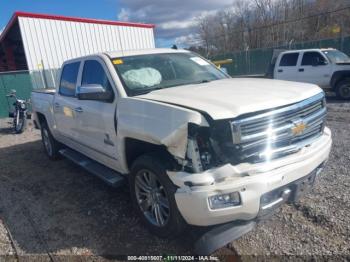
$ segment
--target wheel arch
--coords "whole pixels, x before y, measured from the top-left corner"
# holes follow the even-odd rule
[[[338,83],[343,80],[348,79],[350,80],[350,70],[344,70],[340,71],[337,71],[333,73],[331,80],[331,86],[334,90],[335,89]]]
[[[137,158],[145,154],[149,154],[156,155],[163,160],[169,162],[167,163],[171,163],[173,168],[176,168],[177,164],[177,163],[174,157],[169,152],[166,147],[167,146],[155,144],[141,140],[133,138],[128,137],[124,139],[124,148],[126,167],[127,165],[128,170],[130,170],[133,163]]]
[[[37,112],[35,113],[34,124],[37,129],[41,129],[42,122],[43,123],[47,123],[47,122],[46,118],[44,114],[39,112]]]

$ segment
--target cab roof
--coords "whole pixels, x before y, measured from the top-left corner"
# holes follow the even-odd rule
[[[83,59],[99,56],[97,57],[106,57],[106,56],[112,59],[130,56],[143,55],[151,54],[182,53],[190,53],[190,51],[182,49],[176,50],[178,49],[164,48],[153,48],[151,49],[127,50],[128,51],[119,51],[101,52],[93,54],[83,56],[70,59],[66,60],[62,65],[67,64],[82,60]]]
[[[151,49],[147,49],[135,50],[119,51],[105,52],[104,54],[108,55],[110,58],[114,58],[130,56],[139,55],[155,54],[170,53],[189,53],[189,51],[183,49],[179,49],[161,48],[155,48]]]
[[[284,53],[294,53],[298,52],[313,51],[324,51],[337,50],[333,48],[315,48],[313,49],[306,49],[292,50],[288,50],[281,52]]]

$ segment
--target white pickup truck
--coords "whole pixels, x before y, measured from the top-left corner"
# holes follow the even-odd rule
[[[114,186],[120,186],[127,182],[130,187],[131,198],[142,221],[154,233],[163,237],[180,234],[187,225],[203,226],[226,225],[215,231],[220,233],[211,244],[216,245],[237,237],[251,229],[257,221],[271,213],[283,203],[295,201],[303,190],[312,184],[328,158],[332,144],[331,131],[325,126],[326,106],[324,92],[316,85],[264,79],[232,79],[208,61],[193,53],[183,50],[160,49],[135,51],[108,52],[67,61],[62,65],[59,87],[55,90],[34,91],[32,95],[33,115],[36,127],[41,129],[44,148],[51,160],[63,155]],[[239,225],[239,230],[229,231],[228,223],[233,227]]]
[[[270,68],[273,70],[273,74],[272,78],[281,80],[285,80],[309,83],[315,84],[325,89],[332,89],[336,93],[338,98],[343,99],[350,99],[350,58],[345,54],[335,49],[306,49],[304,50],[294,50],[281,52],[272,64]]]

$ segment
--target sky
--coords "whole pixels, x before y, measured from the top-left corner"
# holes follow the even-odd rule
[[[152,23],[156,25],[155,31],[156,43],[156,47],[170,47],[174,44],[181,46],[186,46],[186,39],[197,32],[194,26],[195,18],[205,14],[212,13],[220,9],[224,9],[230,6],[234,0],[142,0],[60,0],[0,0],[0,31],[4,28],[15,11],[24,11],[38,13],[61,15],[111,20],[129,21],[133,22]]]

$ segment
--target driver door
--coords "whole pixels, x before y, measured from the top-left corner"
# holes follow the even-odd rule
[[[118,159],[116,121],[116,109],[117,93],[107,69],[102,59],[97,58],[95,59],[88,59],[84,61],[81,77],[81,85],[91,85],[95,84],[100,85],[107,90],[112,90],[114,95],[113,101],[109,101],[79,100],[80,111],[77,116],[77,130],[79,133],[79,141],[78,141],[86,155],[114,169],[118,169],[119,164]]]

